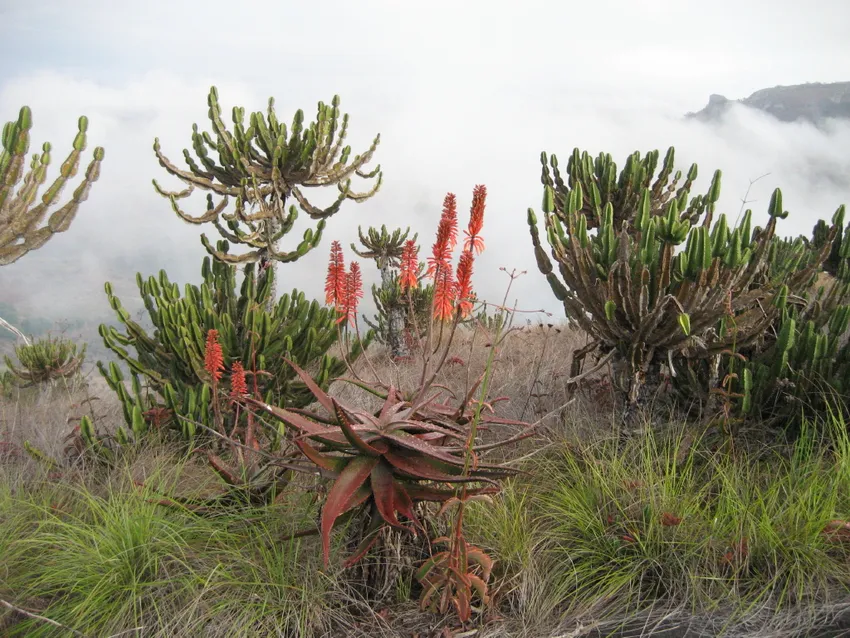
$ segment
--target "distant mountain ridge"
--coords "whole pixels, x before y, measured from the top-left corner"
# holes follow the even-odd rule
[[[685,117],[705,121],[718,121],[733,104],[739,104],[765,112],[784,122],[805,121],[818,125],[831,118],[850,119],[850,82],[838,82],[836,83],[810,83],[761,89],[746,98],[738,100],[730,100],[723,95],[712,94],[707,105],[701,111],[689,113]]]

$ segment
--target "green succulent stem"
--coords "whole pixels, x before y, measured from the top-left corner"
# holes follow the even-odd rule
[[[244,107],[233,107],[231,130],[225,125],[216,87],[212,87],[208,96],[209,118],[214,133],[203,132],[194,124],[191,139],[195,157],[185,148],[183,154],[188,170],[181,169],[165,156],[156,138],[153,149],[161,167],[187,185],[183,191],[168,191],[153,181],[155,190],[168,200],[179,218],[190,224],[213,224],[223,240],[246,247],[249,251],[238,255],[219,251],[205,235],[201,236],[202,244],[213,258],[233,264],[260,262],[262,278],[279,263],[288,263],[299,259],[319,244],[327,219],[337,213],[345,201],[363,202],[377,193],[382,181],[380,166],[370,171],[365,170],[380,142],[380,134],[375,137],[370,147],[362,154],[351,157],[351,146],[344,145],[350,116],[341,114],[339,97],[335,96],[329,105],[319,101],[316,120],[305,125],[303,110],[296,111],[290,127],[280,122],[275,111],[273,99],[269,99],[267,112],[253,112],[246,123]],[[300,210],[318,223],[305,231],[302,239],[293,250],[281,250],[280,241],[293,230]],[[308,200],[305,189],[337,186],[339,193],[335,201],[326,208],[317,207]],[[196,188],[207,191],[207,209],[200,215],[191,215],[181,208],[180,201],[189,197]],[[351,182],[354,176],[376,182],[365,192],[353,192]],[[293,198],[298,206],[288,204]]]
[[[47,180],[47,172],[52,160],[50,143],[44,143],[41,153],[32,155],[28,171],[25,170],[32,126],[32,113],[28,106],[20,108],[18,120],[7,122],[3,128],[0,161],[0,265],[9,265],[29,252],[42,247],[53,235],[67,231],[82,203],[87,199],[92,185],[99,177],[101,163],[104,157],[104,149],[97,146],[83,178],[68,201],[48,215],[51,207],[57,204],[66,184],[77,175],[82,155],[86,148],[88,120],[84,115],[78,119],[78,131],[69,154],[60,167],[59,174],[41,195],[38,203],[39,190]]]

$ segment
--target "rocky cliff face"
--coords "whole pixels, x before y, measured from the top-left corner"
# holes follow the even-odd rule
[[[850,81],[837,83],[811,83],[789,86],[779,86],[760,90],[741,100],[730,100],[721,95],[711,95],[707,106],[697,113],[688,113],[686,117],[706,121],[718,120],[732,104],[739,104],[763,111],[782,121],[788,122],[800,120],[820,124],[829,118],[850,119]]]

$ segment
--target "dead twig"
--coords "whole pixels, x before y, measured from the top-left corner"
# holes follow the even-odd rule
[[[58,628],[61,628],[78,636],[85,636],[85,634],[51,619],[12,604],[5,600],[0,599],[0,603],[7,608],[15,613],[47,623]]]

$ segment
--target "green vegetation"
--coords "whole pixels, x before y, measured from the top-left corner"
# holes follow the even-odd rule
[[[846,280],[850,247],[842,241],[844,208],[837,209],[829,228],[821,220],[811,241],[776,242],[777,221],[787,217],[779,188],[771,195],[766,228],[752,228],[752,211],[747,210],[737,225],[730,225],[724,213],[715,218],[722,174],[716,170],[706,195],[690,196],[698,171],[694,163],[681,184],[682,171],[675,171],[673,147],[669,149],[659,169],[659,151],[632,154],[619,174],[611,156],[603,153],[595,159],[575,148],[562,175],[557,157],[542,153],[544,230],[558,272],[541,244],[536,214],[528,209],[528,222],[539,268],[567,313],[593,340],[593,345],[575,354],[572,373],[579,374],[585,357],[595,350],[612,361],[614,383],[626,402],[625,419],[629,422],[656,395],[666,376],[684,391],[686,401],[701,400],[706,418],[717,415],[720,397],[736,402],[744,414],[752,411],[754,383],[759,398],[776,392],[790,377],[824,375],[823,381],[838,380],[845,367],[821,363],[827,351],[837,355],[838,344],[847,332],[850,285],[838,283],[813,293],[812,287],[828,258]],[[796,365],[789,368],[789,359],[797,334],[797,320],[809,319],[802,345],[794,351]],[[827,323],[829,335],[815,336]]]
[[[356,360],[362,348],[359,343],[344,351],[339,358],[328,353],[338,340],[335,312],[305,298],[302,292],[295,290],[276,299],[272,297],[274,274],[261,278],[257,277],[254,264],[246,264],[238,291],[236,266],[205,257],[202,268],[203,283],[199,286],[187,285],[181,298],[179,286],[168,279],[167,273],[161,271],[158,278],[137,276],[137,283],[154,328],[153,334],[148,334],[126,311],[107,282],[105,293],[125,331],[101,324],[100,332],[106,346],[128,365],[132,376],[131,389],[126,388],[120,368],[115,364],[99,364],[100,372],[122,401],[126,423],[132,433],[126,436],[142,436],[149,428],[152,417],[160,417],[156,426],[177,431],[184,439],[194,438],[198,424],[208,428],[214,427],[210,398],[215,388],[212,376],[205,368],[205,347],[208,331],[216,329],[227,368],[238,361],[252,376],[256,391],[265,401],[301,408],[312,402],[312,395],[285,361],[285,357],[308,369],[315,370],[316,381],[322,388],[344,372],[347,364]],[[227,242],[219,242],[219,252],[227,253]]]
[[[96,398],[85,383],[66,385],[63,396],[24,397],[7,389],[77,373],[86,348],[52,338],[18,346],[0,389],[0,634],[11,636],[203,636],[452,635],[461,628],[485,636],[580,635],[664,619],[698,620],[714,635],[766,628],[789,631],[820,626],[850,597],[850,438],[847,403],[850,345],[850,232],[842,206],[807,237],[779,239],[778,223],[787,216],[779,189],[772,194],[766,227],[754,227],[751,210],[733,224],[716,211],[720,190],[719,170],[703,195],[691,196],[698,170],[676,171],[673,150],[630,155],[620,172],[610,155],[573,152],[563,175],[556,157],[543,154],[543,224],[530,208],[527,218],[538,263],[571,324],[518,328],[507,302],[519,274],[511,270],[501,303],[478,299],[472,276],[482,250],[487,188],[475,185],[463,238],[458,233],[457,196],[446,194],[430,255],[422,261],[411,229],[368,228],[353,251],[381,271],[374,330],[361,335],[356,313],[364,291],[360,262],[346,263],[339,240],[331,242],[324,305],[297,291],[277,297],[275,263],[292,263],[319,245],[327,221],[346,200],[363,201],[378,192],[381,172],[364,173],[380,139],[354,158],[344,142],[348,124],[336,97],[305,127],[300,109],[289,128],[279,123],[271,100],[266,115],[234,107],[232,132],[224,124],[214,86],[207,101],[214,135],[193,130],[188,172],[175,167],[154,144],[160,164],[189,187],[180,193],[157,188],[184,221],[213,224],[223,238],[214,245],[206,238],[200,285],[181,288],[164,273],[136,281],[154,330],[144,330],[105,283],[106,297],[120,325],[99,327],[105,346],[131,371],[128,383],[116,363],[97,362],[106,391]],[[28,142],[29,112],[5,128],[0,222],[28,209],[38,220],[75,169],[85,143],[84,118],[71,156],[41,205],[29,209],[50,157],[46,149],[11,200]],[[86,178],[50,232],[64,230],[95,178],[103,152],[99,148]],[[289,198],[318,223],[291,252],[278,248],[299,214]],[[340,196],[324,210],[306,200],[304,189],[335,184]],[[178,206],[196,187],[208,192],[206,214],[193,218]],[[15,231],[6,244],[31,250],[47,239]],[[378,180],[366,194],[350,190],[353,175]]]
[[[84,635],[109,635],[143,626],[143,635],[218,636],[291,635],[319,634],[331,621],[332,602],[326,592],[334,586],[335,577],[308,568],[316,560],[300,540],[279,541],[294,526],[308,524],[314,508],[307,501],[260,509],[212,521],[156,505],[154,492],[133,486],[127,465],[109,477],[115,483],[105,486],[93,480],[77,483],[34,481],[23,497],[14,495],[5,480],[0,497],[2,508],[0,549],[4,558],[0,586],[0,599],[20,601],[51,600],[43,615]],[[32,617],[19,616],[17,621],[1,630],[7,636],[57,636],[56,627]],[[161,489],[181,478],[183,468],[168,462],[172,477],[153,476],[147,482]]]
[[[396,229],[390,234],[383,225],[380,230],[370,227],[365,236],[359,226],[358,233],[362,249],[352,243],[351,248],[359,257],[374,260],[381,275],[381,286],[373,285],[371,291],[378,312],[373,323],[367,320],[367,324],[375,330],[379,342],[388,345],[392,356],[396,358],[406,358],[409,354],[409,346],[414,328],[408,319],[411,315],[406,297],[402,292],[402,287],[399,281],[398,272],[408,244],[415,245],[418,234],[409,239],[410,229]],[[419,307],[419,316],[427,315],[429,303],[418,303],[425,295],[420,287],[417,287],[414,305]],[[415,309],[412,316],[417,316]]]
[[[42,196],[40,203],[33,205],[40,189],[46,180],[51,157],[51,144],[44,143],[41,154],[32,155],[29,172],[24,171],[29,149],[32,114],[29,107],[23,106],[16,121],[10,121],[4,125],[2,139],[3,149],[0,155],[0,265],[7,265],[45,244],[54,234],[67,231],[81,203],[86,200],[93,182],[98,179],[104,154],[103,147],[96,148],[83,180],[75,190],[70,201],[51,213],[46,224],[42,224],[51,206],[56,203],[66,183],[77,174],[82,153],[86,149],[88,120],[85,116],[79,118],[79,131],[73,142],[73,149],[61,166],[59,175]]]
[[[294,262],[319,244],[327,219],[338,212],[345,201],[363,202],[378,192],[382,181],[380,165],[371,171],[364,171],[381,141],[378,134],[365,154],[351,156],[351,146],[343,145],[348,134],[349,116],[340,112],[338,95],[329,104],[318,103],[316,120],[305,125],[303,110],[297,110],[289,128],[277,119],[273,97],[269,99],[266,115],[259,111],[251,114],[246,128],[244,107],[234,107],[232,111],[233,132],[229,131],[222,119],[217,89],[212,86],[208,98],[208,116],[214,133],[202,132],[193,124],[192,145],[198,161],[185,148],[183,154],[189,171],[180,169],[162,153],[158,138],[153,145],[161,167],[188,186],[185,190],[172,192],[164,189],[154,180],[155,191],[168,199],[179,218],[191,224],[212,223],[224,240],[251,249],[240,255],[233,255],[214,247],[204,233],[200,239],[211,256],[227,263],[261,262],[263,274],[273,272],[276,264]],[[299,208],[318,223],[304,232],[303,239],[293,251],[280,250],[279,243],[293,228],[298,216],[298,207],[285,205],[293,197]],[[207,210],[201,216],[192,216],[181,209],[178,202],[190,196],[196,187],[207,192]],[[326,209],[313,205],[302,189],[336,186],[339,192],[337,199]],[[377,178],[373,187],[364,193],[351,190],[351,180],[354,175],[366,179]],[[235,202],[232,211],[225,212],[231,199]],[[220,164],[216,163],[210,152],[217,154]]]
[[[70,377],[78,373],[84,361],[87,347],[84,343],[81,348],[75,343],[65,338],[49,336],[32,342],[14,346],[15,354],[18,360],[17,366],[7,355],[4,359],[9,371],[18,382],[33,385]]]
[[[677,426],[662,433],[648,431],[622,447],[612,438],[558,443],[550,455],[529,465],[533,478],[513,482],[499,507],[476,506],[467,517],[469,536],[502,559],[504,604],[530,617],[536,609],[577,616],[589,613],[599,618],[624,618],[651,607],[687,611],[695,616],[715,614],[730,623],[756,618],[769,621],[792,609],[803,625],[831,604],[845,601],[850,589],[850,522],[850,441],[846,423],[838,414],[821,423],[806,423],[800,438],[789,448],[777,446],[742,449],[714,446]]]

